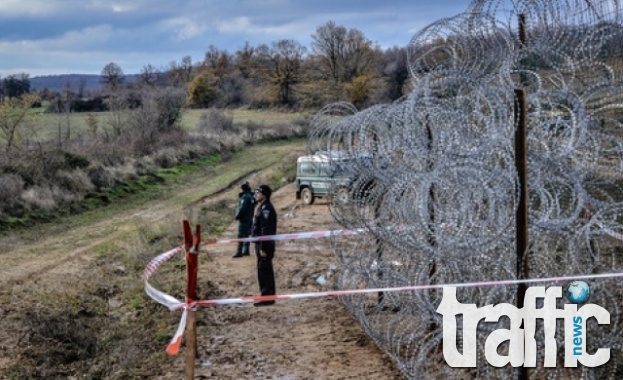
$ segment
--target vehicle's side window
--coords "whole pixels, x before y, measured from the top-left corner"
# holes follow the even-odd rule
[[[303,175],[317,175],[318,169],[317,164],[316,164],[309,162],[301,162],[300,165],[299,169],[299,173]]]

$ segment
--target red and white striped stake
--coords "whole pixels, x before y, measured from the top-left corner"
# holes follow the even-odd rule
[[[188,220],[183,220],[183,234],[184,248],[187,267],[187,277],[186,304],[190,305],[195,303],[198,298],[196,287],[197,282],[198,262],[199,245],[201,240],[200,233],[200,226],[196,225],[196,231],[194,237],[193,235]],[[185,373],[187,379],[194,379],[194,363],[197,356],[196,312],[195,308],[184,310],[184,318],[186,321],[186,337],[187,341],[186,348],[186,362]],[[174,354],[178,352],[181,341],[181,334],[178,339],[171,345],[167,348]]]

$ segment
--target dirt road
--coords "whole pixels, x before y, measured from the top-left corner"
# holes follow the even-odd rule
[[[317,298],[279,302],[272,307],[254,308],[251,304],[200,309],[198,313],[198,357],[195,368],[195,378],[200,379],[391,379],[402,378],[387,356],[374,345],[335,298]],[[45,236],[26,235],[0,238],[1,248],[0,285],[15,291],[40,286],[50,286],[78,273],[91,264],[93,248],[132,233],[138,222],[170,220],[180,221],[179,207],[162,201],[136,211],[129,210],[111,219],[68,227]],[[334,258],[324,239],[278,242],[275,263],[277,294],[288,294],[329,290],[316,281],[321,274],[329,279],[336,269]],[[235,247],[231,245],[202,246],[209,251],[210,261],[201,261],[199,277],[199,292],[208,290],[222,299],[258,294],[254,256],[232,259]],[[333,229],[327,204],[321,200],[309,207],[295,199],[293,185],[286,185],[274,193],[273,202],[278,213],[278,233]],[[0,355],[0,374],[15,359],[9,352],[19,339],[15,332],[3,330],[0,348],[7,355]],[[184,379],[185,353],[183,349],[170,368],[160,368],[158,379]],[[193,197],[197,206],[229,199],[236,203],[236,188],[210,196]],[[221,238],[235,237],[236,225],[233,221]],[[171,325],[167,329],[174,333],[176,326]],[[163,352],[167,343],[160,342]]]
[[[386,355],[380,351],[342,307],[335,298],[281,301],[272,307],[255,308],[250,304],[200,309],[198,313],[199,357],[195,371],[196,378],[239,379],[402,379]],[[278,295],[326,290],[316,281],[319,276],[330,277],[336,268],[334,258],[323,239],[278,242],[274,263]],[[225,299],[258,294],[254,256],[233,259],[234,245],[208,245],[214,260],[200,266],[199,287],[209,281]],[[327,204],[321,200],[308,207],[295,199],[293,185],[287,185],[274,193],[273,202],[278,213],[278,233],[323,230],[333,227]],[[179,364],[164,379],[179,379],[183,374],[184,355],[180,355]],[[236,224],[232,223],[222,238],[235,237]]]

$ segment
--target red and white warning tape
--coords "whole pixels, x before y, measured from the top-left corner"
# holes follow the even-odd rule
[[[167,349],[168,353],[174,355],[178,353],[186,323],[187,310],[192,310],[201,305],[199,300],[188,304],[155,288],[149,283],[149,279],[162,264],[176,255],[185,252],[181,246],[172,249],[159,255],[153,259],[146,265],[143,275],[147,295],[157,302],[165,306],[171,311],[182,309],[183,313],[179,326],[174,336]],[[353,230],[331,230],[284,234],[246,238],[224,239],[219,240],[215,239],[208,240],[202,243],[206,245],[217,244],[228,244],[242,242],[276,241],[341,236],[355,235],[365,232],[365,229],[357,229]],[[258,302],[264,299],[261,297],[249,297],[247,302]]]
[[[313,238],[317,238],[339,236],[346,236],[364,233],[368,230],[361,228],[357,229],[349,230],[330,230],[283,234],[265,236],[244,238],[224,239],[219,240],[215,239],[210,239],[203,242],[202,244],[208,245],[217,244],[228,244],[244,242],[280,241],[287,240],[296,240]]]
[[[471,287],[494,286],[515,285],[523,283],[557,282],[588,279],[606,278],[623,277],[623,271],[616,273],[612,273],[570,276],[528,279],[520,279],[496,281],[487,281],[449,284],[434,284],[381,288],[327,291],[323,292],[302,293],[286,295],[261,296],[208,300],[194,302],[198,306],[209,306],[239,304],[268,301],[287,300],[341,296],[372,293],[404,291],[413,291],[439,289],[446,287]]]
[[[446,287],[467,287],[513,285],[529,283],[566,281],[588,279],[623,277],[623,272],[598,274],[543,278],[506,280],[502,281],[488,281],[465,283],[424,285],[384,288],[344,290],[304,293],[285,295],[261,296],[208,300],[199,300],[188,303],[179,300],[174,297],[154,288],[148,281],[158,268],[164,263],[176,255],[185,252],[181,246],[172,249],[159,255],[150,261],[145,268],[143,275],[146,293],[155,301],[165,306],[170,310],[184,310],[177,330],[167,349],[167,353],[174,356],[178,353],[186,324],[187,310],[194,310],[200,306],[208,306],[240,304],[269,301],[286,300],[340,296],[371,293],[403,291],[413,291],[435,289]],[[203,244],[220,244],[235,243],[247,241],[251,242],[276,240],[288,240],[353,235],[363,233],[365,229],[355,230],[337,230],[305,232],[301,233],[276,235],[241,239],[209,240]],[[601,228],[609,235],[623,241],[623,235],[609,229],[598,223]]]

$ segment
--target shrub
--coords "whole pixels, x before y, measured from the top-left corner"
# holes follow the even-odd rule
[[[0,203],[0,214],[13,215],[21,215],[24,210],[24,202],[21,196],[24,185],[24,181],[19,175],[10,173],[0,175],[0,194],[2,194],[2,200]]]
[[[182,149],[174,148],[166,148],[158,151],[154,156],[154,160],[158,167],[165,168],[169,168],[174,166],[180,163],[185,161],[187,157],[186,153]]]
[[[39,186],[35,185],[27,189],[22,193],[21,197],[24,201],[29,209],[40,209],[46,211],[50,211],[54,209],[57,205],[52,191],[49,187]]]
[[[170,134],[177,136],[183,132],[180,123],[185,100],[183,91],[178,90],[164,91],[150,92],[144,95],[141,106],[128,113],[128,121],[129,129],[123,138],[131,143],[135,152],[140,155],[148,154],[158,150],[160,146],[170,145]]]
[[[139,175],[138,175],[137,171],[136,162],[135,160],[127,160],[123,165],[115,166],[112,170],[114,174],[115,180],[117,183],[122,182],[129,180],[137,179]]]
[[[81,169],[76,169],[72,171],[61,170],[57,171],[55,177],[56,182],[61,188],[66,190],[72,193],[80,194],[84,194],[90,191],[94,190],[95,187],[91,181],[88,175]]]
[[[88,169],[88,176],[91,181],[98,191],[108,189],[114,185],[115,183],[114,173],[108,168],[99,164],[92,167]]]
[[[90,164],[89,160],[85,157],[80,155],[75,154],[65,151],[64,153],[63,151],[64,159],[64,164],[68,167],[73,169],[80,168],[85,168],[89,166]]]
[[[145,175],[154,172],[156,168],[155,159],[151,156],[145,156],[140,158],[135,161],[134,166],[136,170],[137,175]]]
[[[202,132],[208,134],[212,133],[229,132],[239,133],[239,129],[234,127],[233,119],[233,115],[226,112],[215,108],[211,108],[201,115],[197,129]]]
[[[76,99],[71,102],[71,109],[75,112],[100,112],[107,111],[108,107],[103,97],[99,96],[89,99]]]

